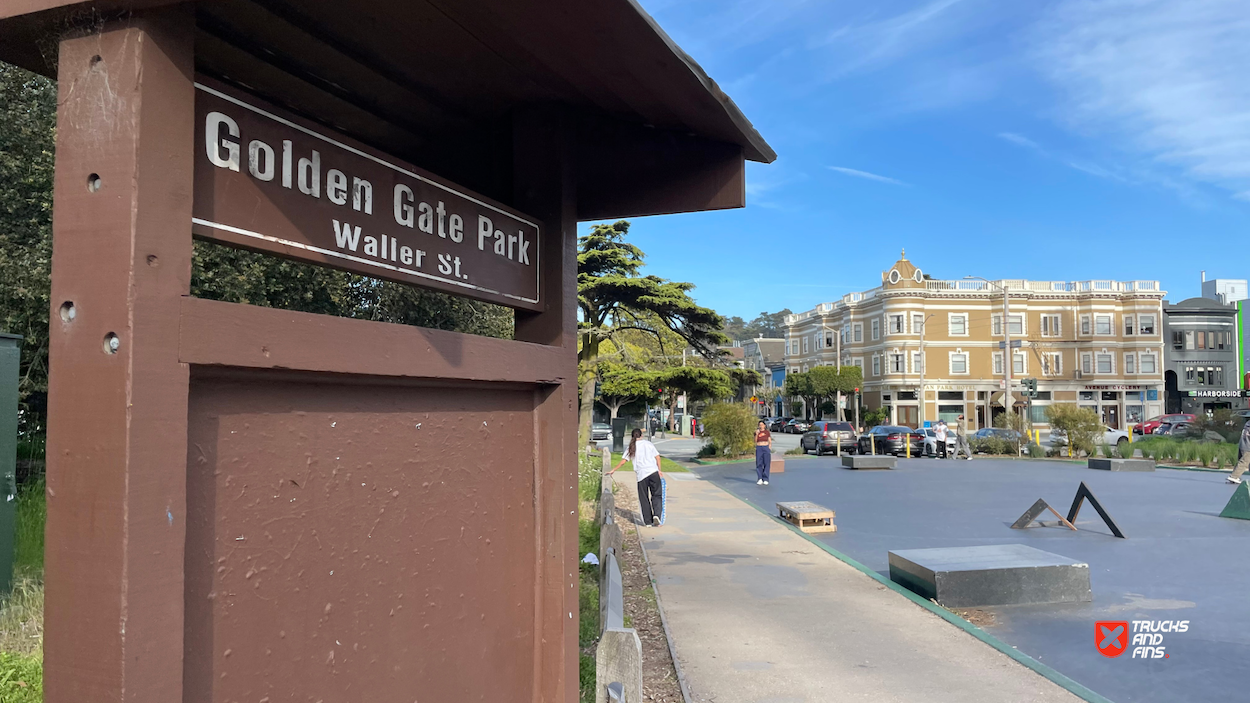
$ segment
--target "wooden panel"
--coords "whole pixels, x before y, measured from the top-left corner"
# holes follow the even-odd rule
[[[533,392],[500,389],[339,385],[324,377],[315,382],[271,381],[267,372],[253,372],[250,378],[230,381],[193,374],[189,413],[185,685],[183,703],[226,703],[232,701],[508,701],[525,699],[533,688],[534,604],[529,587],[535,580],[535,553]]]
[[[575,371],[575,351],[557,347],[400,325],[342,318],[187,297],[181,300],[179,360],[188,364],[417,378],[541,384],[561,384]]]

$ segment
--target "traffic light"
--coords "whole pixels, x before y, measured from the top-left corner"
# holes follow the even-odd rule
[[[1023,392],[1023,396],[1027,398],[1036,398],[1037,394],[1038,382],[1036,378],[1026,378],[1022,380]]]

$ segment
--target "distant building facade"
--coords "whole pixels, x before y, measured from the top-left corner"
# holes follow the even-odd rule
[[[962,413],[973,428],[988,426],[1002,409],[1004,364],[1011,362],[1016,412],[1028,412],[1034,424],[1045,427],[1045,407],[1052,403],[1072,403],[1095,410],[1108,426],[1120,428],[1163,412],[1163,294],[1157,281],[1122,281],[930,280],[904,256],[882,275],[881,287],[847,296],[786,318],[786,360],[789,373],[805,371],[817,365],[835,365],[840,348],[842,365],[859,365],[864,376],[863,401],[868,409],[889,408],[890,423],[915,426],[922,421],[952,420]],[[1029,377],[1038,379],[1039,396],[1028,409],[1020,395],[1019,381]],[[1002,348],[1004,324],[1013,342],[1010,361]],[[1003,315],[1003,286],[1007,289],[1009,302],[1006,321]]]
[[[777,398],[781,385],[784,385],[785,355],[785,339],[760,337],[741,341],[743,353],[743,366],[760,374],[764,380],[763,385],[755,388],[753,394],[760,399],[768,403],[762,407],[757,404],[756,411],[760,416],[777,414]],[[777,375],[780,370],[780,383]]]
[[[1201,297],[1219,302],[1226,305],[1230,305],[1250,298],[1250,283],[1245,279],[1217,279],[1207,280],[1203,271],[1201,286]]]
[[[1165,367],[1166,412],[1209,413],[1219,409],[1246,409],[1247,401],[1242,372],[1243,357],[1239,335],[1239,306],[1223,304],[1206,296],[1164,305]]]

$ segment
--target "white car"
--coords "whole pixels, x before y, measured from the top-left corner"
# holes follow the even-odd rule
[[[938,456],[938,447],[935,429],[931,428],[922,428],[921,431],[925,436],[924,445],[924,454],[931,457]],[[952,456],[956,445],[954,432],[948,430],[946,441],[946,456]]]
[[[1095,438],[1095,444],[1099,445],[1103,444],[1117,446],[1121,443],[1129,441],[1128,432],[1121,430],[1113,429],[1104,425],[1102,435]],[[1066,431],[1055,429],[1050,432],[1050,443],[1055,446],[1066,446],[1067,442]]]

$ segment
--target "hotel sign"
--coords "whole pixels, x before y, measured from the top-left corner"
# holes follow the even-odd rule
[[[196,82],[196,121],[192,231],[195,236],[375,277],[410,284],[523,309],[540,310],[539,265],[540,227],[536,220],[397,159],[358,144],[344,136],[286,114],[243,93],[209,81]]]

